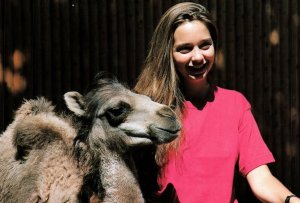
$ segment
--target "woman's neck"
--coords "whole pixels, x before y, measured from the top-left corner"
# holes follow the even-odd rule
[[[205,81],[201,81],[198,83],[193,83],[185,84],[184,89],[184,95],[186,100],[190,101],[193,105],[199,109],[203,109],[205,105],[208,101],[212,101],[214,97],[213,89],[210,84],[207,80],[203,80]]]
[[[204,80],[196,83],[190,82],[185,82],[184,87],[184,93],[186,100],[191,100],[189,101],[196,100],[201,100],[206,97],[206,96],[209,91],[210,84],[206,81],[208,80]]]

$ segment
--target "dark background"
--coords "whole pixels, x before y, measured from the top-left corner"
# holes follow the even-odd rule
[[[30,99],[42,95],[53,101],[59,108],[62,103],[62,95],[69,90],[83,91],[96,73],[103,70],[115,74],[119,80],[132,86],[135,82],[144,61],[149,40],[162,13],[173,4],[183,1],[174,0],[38,0],[0,0],[0,131],[4,130],[13,118],[13,113],[25,98]],[[300,58],[300,0],[211,0],[201,1],[193,1],[198,2],[206,6],[211,12],[217,24],[220,34],[220,41],[218,59],[215,67],[218,84],[224,87],[237,90],[243,93],[252,104],[254,114],[262,133],[264,139],[278,161],[270,166],[274,175],[296,194],[300,195],[300,134],[299,130],[300,82],[299,62]],[[255,202],[247,185],[242,177],[237,176],[237,193],[240,202]]]

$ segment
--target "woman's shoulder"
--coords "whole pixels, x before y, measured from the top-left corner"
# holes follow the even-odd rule
[[[228,97],[234,97],[232,98],[236,97],[240,99],[244,99],[242,98],[246,99],[244,95],[240,92],[236,90],[229,89],[217,86],[216,89],[216,95]]]
[[[232,103],[235,105],[241,105],[247,108],[250,108],[250,105],[248,101],[244,95],[240,92],[239,91],[230,89],[224,88],[217,86],[215,94],[216,99],[222,101],[220,102]]]

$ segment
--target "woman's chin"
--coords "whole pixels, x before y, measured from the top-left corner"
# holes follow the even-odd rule
[[[204,78],[202,73],[201,75],[187,75],[185,78],[185,82],[192,85],[195,84],[195,85],[201,83],[202,83],[206,80],[205,76]]]
[[[193,75],[189,74],[188,77],[190,80],[196,80],[204,78],[200,76],[202,75]]]
[[[206,72],[202,72],[204,73],[194,74],[189,74],[187,75],[189,79],[189,80],[196,81],[205,79],[207,74]]]

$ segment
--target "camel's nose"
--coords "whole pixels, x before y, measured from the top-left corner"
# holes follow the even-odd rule
[[[171,108],[167,107],[163,107],[156,113],[163,118],[165,119],[161,120],[164,122],[168,122],[168,128],[170,128],[169,131],[175,134],[181,129],[181,125],[175,113]]]

